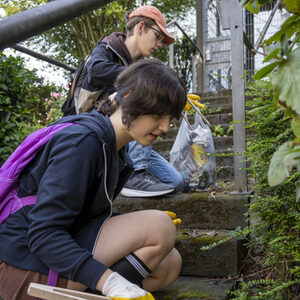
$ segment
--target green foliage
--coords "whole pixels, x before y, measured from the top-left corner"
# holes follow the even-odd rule
[[[203,251],[211,250],[223,244],[235,239],[243,240],[247,240],[248,239],[247,236],[251,231],[252,230],[251,227],[243,229],[241,227],[237,227],[235,230],[230,232],[228,237],[225,238],[213,243],[206,246],[203,246],[199,249]]]
[[[294,167],[297,167],[298,173],[300,170],[300,146],[293,147],[292,142],[287,142],[282,144],[273,156],[270,163],[268,174],[269,185],[272,187],[277,185],[283,182],[286,178],[290,176],[292,171]]]
[[[276,101],[280,101],[285,107],[289,107],[295,112],[299,115],[300,113],[300,104],[299,100],[300,88],[299,81],[300,83],[300,47],[289,54],[288,53],[287,58],[281,61],[276,72],[272,76],[272,84],[275,91],[274,97]]]
[[[247,94],[251,100],[246,103],[250,109],[247,114],[247,127],[256,129],[255,138],[249,137],[247,143],[247,153],[245,153],[250,165],[248,169],[252,186],[252,198],[248,212],[249,226],[243,229],[238,228],[227,238],[202,248],[202,250],[210,250],[235,238],[242,238],[248,241],[249,246],[253,254],[263,258],[263,262],[258,266],[257,279],[249,281],[241,281],[239,288],[230,294],[235,299],[273,299],[279,299],[286,300],[291,299],[295,294],[300,282],[300,205],[296,190],[299,185],[300,175],[297,168],[299,161],[298,146],[297,142],[291,142],[295,137],[293,130],[298,133],[298,122],[290,123],[291,118],[285,115],[284,111],[274,102],[272,83],[268,81],[257,80],[247,83]],[[268,185],[270,180],[273,186]],[[267,274],[264,269],[268,270]]]
[[[214,132],[211,134],[214,136],[220,136],[220,137],[224,136],[225,133],[223,128],[222,125],[218,124],[220,125],[216,125],[214,129]]]
[[[25,68],[23,59],[18,57],[6,56],[0,52],[0,100],[1,104],[0,109],[0,166],[12,152],[23,140],[28,134],[44,125],[48,123],[47,117],[50,107],[45,104],[44,99],[50,97],[52,91],[56,90],[55,86],[44,83],[42,78],[39,78],[36,74],[36,70],[31,71]],[[53,112],[51,110],[52,115],[57,115],[52,117],[53,121],[58,115],[57,107]]]
[[[242,300],[253,299],[279,299],[286,300],[289,296],[286,291],[289,287],[295,285],[299,284],[300,280],[292,280],[285,282],[267,279],[261,279],[257,280],[253,280],[248,282],[242,282],[240,289],[230,294],[236,296],[230,299],[238,299]],[[257,288],[259,285],[260,289]]]
[[[253,13],[258,13],[261,6],[264,6],[270,8],[270,6],[273,2],[274,4],[274,0],[237,0],[242,3],[242,5],[246,7],[247,9],[248,10]],[[281,0],[281,4],[283,5],[285,9],[291,13],[295,14],[300,15],[300,4],[299,0]]]
[[[273,92],[271,84],[269,81],[257,81],[249,84],[247,94],[255,97],[246,103],[250,109],[247,114],[248,122],[248,128],[254,128],[256,132],[255,139],[250,138],[247,144],[248,154],[248,158],[251,163],[251,167],[249,169],[250,175],[256,182],[258,186],[263,185],[267,192],[275,189],[270,189],[267,185],[268,180],[266,175],[268,172],[269,164],[273,154],[280,145],[294,137],[290,124],[290,118],[284,116],[283,111],[273,102]]]
[[[208,114],[212,114],[221,113],[223,110],[221,106],[215,107],[209,107],[209,103],[202,103],[205,105],[203,109],[201,109],[201,111],[204,115]]]
[[[178,74],[179,76],[183,81],[186,87],[187,91],[191,90],[192,86],[192,57],[195,51],[195,50],[192,45],[189,41],[184,35],[181,39],[177,39],[174,44],[174,69]],[[166,57],[163,61],[167,61]],[[164,47],[165,49],[168,47]]]
[[[230,125],[227,131],[227,135],[230,135],[233,131],[233,124],[230,124]]]
[[[257,81],[249,83],[247,92],[251,99],[247,102],[247,106],[251,108],[247,117],[248,127],[256,129],[255,139],[249,138],[247,145],[247,157],[250,163],[249,173],[252,180],[254,180],[252,201],[249,207],[248,215],[252,225],[244,229],[251,235],[250,245],[257,254],[264,257],[264,268],[272,268],[269,277],[257,281],[243,282],[238,290],[232,293],[238,299],[291,299],[292,292],[291,287],[300,281],[299,265],[300,261],[300,238],[300,215],[299,204],[296,200],[296,193],[295,186],[299,179],[299,173],[292,168],[295,151],[291,150],[290,140],[294,138],[294,134],[292,130],[289,117],[285,116],[283,111],[274,102],[272,85],[270,81]],[[291,176],[281,176],[287,172]],[[281,152],[290,153],[287,157]],[[271,179],[273,186],[268,185]],[[276,167],[270,167],[273,163]]]

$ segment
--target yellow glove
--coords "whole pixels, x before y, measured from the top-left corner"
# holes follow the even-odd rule
[[[169,215],[169,216],[172,220],[173,223],[176,228],[181,224],[181,219],[177,218],[176,220],[176,213],[169,211],[164,211],[165,213]]]
[[[200,101],[200,96],[193,94],[187,94],[187,98],[196,106],[197,106],[201,109],[205,107],[206,106],[202,104],[197,101]],[[187,100],[185,107],[184,106],[184,111],[190,110],[192,107],[192,106]]]
[[[116,300],[155,300],[153,296],[148,291],[147,294],[144,296],[137,297],[133,298],[115,297],[110,297],[111,299]]]

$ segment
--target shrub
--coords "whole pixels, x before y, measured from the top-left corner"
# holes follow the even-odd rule
[[[299,173],[295,171],[280,184],[274,187],[270,187],[268,181],[268,171],[271,159],[274,153],[282,143],[294,139],[294,135],[291,127],[290,120],[274,102],[272,89],[270,81],[258,81],[250,83],[248,94],[253,98],[246,103],[251,109],[248,115],[249,127],[255,128],[256,132],[255,138],[249,139],[247,145],[247,156],[250,163],[249,172],[254,184],[252,188],[253,195],[248,213],[251,224],[245,231],[250,234],[250,244],[253,254],[260,257],[259,264],[255,270],[259,270],[256,277],[249,276],[252,280],[245,278],[239,289],[232,293],[237,299],[292,299],[292,295],[296,294],[297,286],[300,282],[300,238],[300,215],[299,204],[296,200],[296,183],[299,179]]]
[[[48,124],[47,114],[50,113],[52,122],[59,116],[58,106],[61,105],[61,98],[56,104],[54,112],[50,111],[49,104],[43,100],[51,97],[51,92],[58,90],[53,84],[45,84],[43,78],[38,77],[35,70],[28,70],[24,65],[24,60],[19,57],[7,56],[0,52],[0,100],[1,104],[0,109],[0,166],[5,161],[12,152],[23,140],[28,134],[44,125]]]

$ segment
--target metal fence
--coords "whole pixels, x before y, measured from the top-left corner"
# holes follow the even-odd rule
[[[217,7],[217,0],[203,0],[204,5],[204,9],[203,13],[205,14],[206,24],[204,24],[204,35],[203,39],[204,43],[205,65],[204,72],[204,90],[208,90],[212,91],[226,89],[230,89],[231,87],[230,36],[230,32],[222,30],[219,13]],[[245,35],[254,47],[259,40],[264,30],[265,30],[264,38],[267,38],[271,36],[279,29],[281,25],[289,16],[288,12],[279,5],[275,7],[276,2],[270,6],[261,8],[260,12],[257,14],[253,14],[246,10],[243,10],[244,28]],[[260,69],[263,65],[264,54],[259,53],[255,54],[248,49],[245,44],[244,51],[244,62],[245,70],[251,74],[254,74],[255,70]],[[264,52],[264,49],[258,48],[259,52]],[[266,27],[268,20],[271,23]],[[271,14],[273,15],[270,21]],[[273,11],[274,7],[277,9]]]

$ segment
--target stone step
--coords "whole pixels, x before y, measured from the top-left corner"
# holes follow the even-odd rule
[[[232,122],[232,113],[216,113],[214,114],[210,114],[205,116],[208,121],[209,121],[212,126],[215,126],[221,124],[228,124]]]
[[[232,90],[230,89],[226,89],[228,90],[211,91],[203,92],[198,95],[202,98],[200,99],[207,98],[212,98],[224,96],[230,96],[231,98],[232,94]]]
[[[175,247],[178,250],[182,257],[182,265],[181,276],[194,276],[214,278],[225,278],[237,276],[241,268],[241,264],[245,254],[245,249],[243,246],[244,241],[233,239],[214,248],[209,250],[202,250],[201,248],[231,237],[230,232],[223,230],[218,231],[212,230],[181,230],[183,229],[177,231],[177,237]]]
[[[232,113],[232,105],[228,99],[226,103],[210,102],[203,102],[203,103],[205,106],[204,110],[203,108],[203,113],[205,116],[205,117],[211,114],[226,113]]]
[[[219,181],[234,181],[234,167],[232,166],[217,166],[217,176],[216,180]]]
[[[193,193],[178,193],[170,194],[158,197],[146,198],[129,198],[119,195],[114,202],[114,210],[125,213],[126,212],[136,211],[146,209],[154,209],[174,211],[182,221],[181,228],[194,229],[232,230],[238,226],[245,227],[247,224],[245,214],[247,210],[248,199],[248,195],[199,192]]]
[[[206,103],[213,104],[223,105],[224,104],[231,104],[232,102],[232,95],[230,94],[227,95],[223,94],[213,94],[206,96],[202,96],[200,95],[201,100],[200,101],[201,103],[206,104]]]
[[[231,281],[216,279],[204,278],[192,277],[180,276],[172,285],[160,291],[152,293],[156,300],[223,300],[227,299],[227,291],[233,289],[234,283]]]

